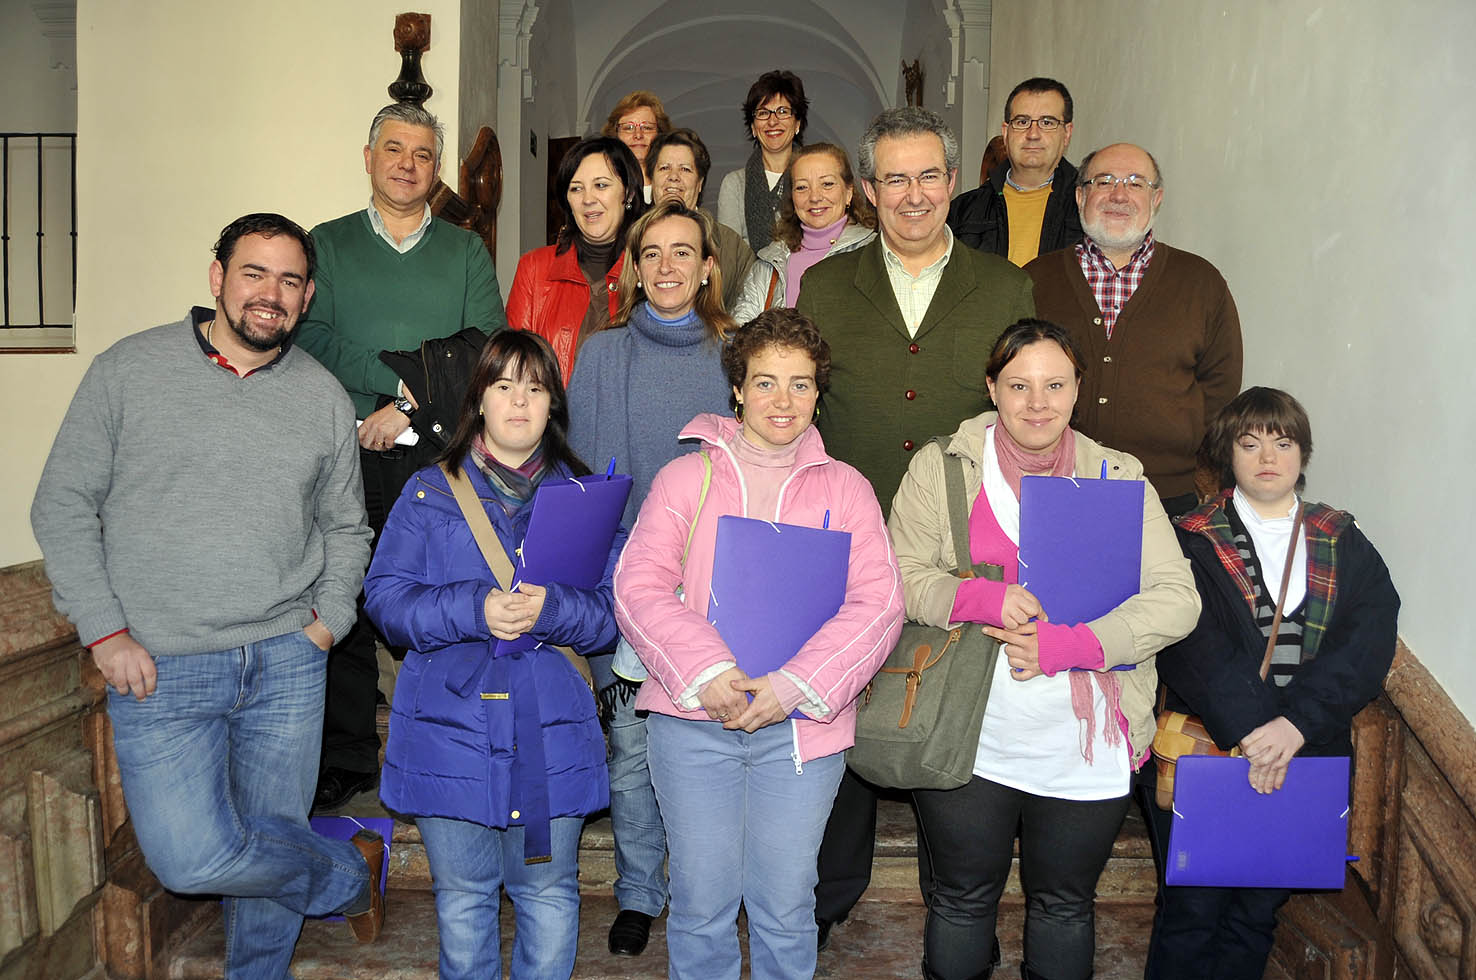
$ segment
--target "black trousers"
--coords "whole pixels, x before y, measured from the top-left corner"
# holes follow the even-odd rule
[[[1092,975],[1095,946],[1095,890],[1129,806],[1130,795],[1098,801],[1075,801],[1035,795],[975,777],[966,786],[949,791],[919,790],[914,793],[923,841],[932,861],[933,877],[924,941],[924,974],[933,979],[956,980],[988,976],[995,946],[998,903],[1011,869],[1014,839],[1019,832],[1021,881],[1027,898],[1023,961],[1030,974],[1051,980],[1084,980]]]
[[[359,773],[373,773],[379,769],[379,741],[376,726],[376,707],[378,690],[377,631],[364,612],[361,595],[356,623],[349,633],[335,644],[328,656],[321,765]],[[415,471],[431,461],[435,450],[416,447],[396,448],[383,453],[360,449],[360,460],[366,511],[376,547],[386,518],[406,482]]]
[[[1171,826],[1171,814],[1152,804],[1151,796],[1140,789],[1140,799],[1145,796],[1159,877],[1158,897],[1144,980],[1176,980],[1187,976],[1209,980],[1260,980],[1264,974],[1274,940],[1278,912],[1292,894],[1285,889],[1167,886],[1162,875]]]
[[[877,803],[880,798],[911,800],[911,792],[877,788],[846,767],[825,830],[817,860],[819,876],[816,888],[815,919],[832,923],[844,922],[869,885],[875,848]],[[919,865],[919,886],[925,901],[930,891],[931,872],[923,847],[917,847]]]

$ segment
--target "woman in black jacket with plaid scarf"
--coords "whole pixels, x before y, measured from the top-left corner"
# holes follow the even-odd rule
[[[1158,672],[1167,689],[1165,708],[1199,715],[1221,749],[1239,747],[1250,763],[1250,783],[1260,793],[1274,792],[1282,787],[1290,760],[1297,755],[1351,755],[1352,716],[1378,694],[1393,657],[1399,599],[1381,557],[1348,513],[1300,499],[1312,442],[1307,414],[1295,398],[1280,390],[1255,387],[1233,399],[1210,424],[1203,448],[1225,488],[1218,496],[1177,520],[1180,542],[1191,563],[1203,604],[1199,624],[1187,638],[1159,653]],[[1290,895],[1286,889],[1161,887],[1146,977],[1261,978],[1273,941],[1277,911]],[[1260,675],[1287,557],[1292,565],[1267,677]],[[1159,841],[1167,841],[1169,813],[1155,813]],[[1294,550],[1290,544],[1299,510],[1302,528]]]

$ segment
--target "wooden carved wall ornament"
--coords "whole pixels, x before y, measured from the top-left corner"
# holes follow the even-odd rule
[[[402,64],[399,76],[387,89],[393,101],[421,106],[433,95],[433,89],[425,80],[420,63],[422,55],[429,48],[431,15],[426,13],[407,13],[397,14],[394,30],[395,50],[401,54]]]

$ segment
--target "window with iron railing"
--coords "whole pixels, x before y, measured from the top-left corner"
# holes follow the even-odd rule
[[[0,133],[0,189],[3,193],[3,208],[0,212],[0,277],[3,281],[3,317],[0,321],[0,351],[66,351],[75,349],[73,329],[76,288],[77,221],[76,200],[76,133]]]

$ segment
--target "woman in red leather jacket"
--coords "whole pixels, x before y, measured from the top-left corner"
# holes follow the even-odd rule
[[[552,193],[563,213],[564,222],[555,244],[532,250],[521,257],[507,299],[508,324],[515,329],[532,330],[547,339],[556,351],[565,385],[570,378],[576,354],[584,339],[605,328],[618,308],[618,280],[627,228],[645,211],[642,170],[631,152],[618,138],[590,137],[579,142],[562,158]]]

